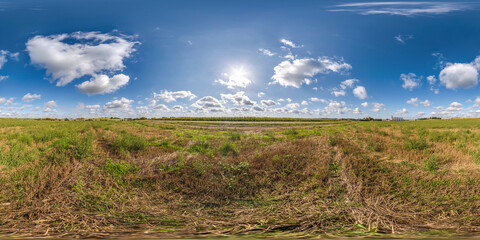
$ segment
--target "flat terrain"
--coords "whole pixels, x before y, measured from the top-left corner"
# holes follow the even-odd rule
[[[135,120],[103,119],[71,120],[0,119],[0,236],[33,237],[112,237],[131,236],[140,237],[219,236],[248,234],[254,236],[353,236],[389,234],[448,236],[452,234],[476,234],[480,228],[480,119],[427,120],[399,122],[361,122],[345,120],[316,121],[306,120],[233,121],[177,120]]]

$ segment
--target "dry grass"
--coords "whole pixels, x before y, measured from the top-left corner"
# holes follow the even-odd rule
[[[477,147],[480,143],[480,135],[476,122],[465,120],[431,122],[423,126],[423,122],[386,123],[382,122],[370,122],[307,126],[303,125],[256,126],[248,125],[231,127],[213,126],[204,127],[150,120],[128,121],[69,121],[1,120],[0,125],[8,129],[3,131],[0,146],[0,233],[18,236],[73,236],[96,237],[141,234],[151,236],[179,236],[201,234],[221,235],[262,233],[339,234],[400,233],[432,231],[472,232],[480,230],[480,195]]]

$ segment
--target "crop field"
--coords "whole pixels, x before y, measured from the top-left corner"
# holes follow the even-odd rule
[[[349,236],[385,234],[468,234],[480,231],[480,119],[421,120],[400,122],[335,120],[321,121],[275,119],[239,121],[229,121],[225,119],[139,119],[135,120],[109,119],[58,120],[53,119],[0,119],[0,235],[25,237],[54,236],[104,237],[109,236],[219,236],[243,234],[261,235],[308,236],[328,235]]]

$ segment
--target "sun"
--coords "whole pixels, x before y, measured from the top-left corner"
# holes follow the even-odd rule
[[[243,66],[239,67],[232,67],[232,71],[230,75],[232,79],[234,79],[238,81],[243,82],[242,79],[247,79],[248,73],[244,68]]]

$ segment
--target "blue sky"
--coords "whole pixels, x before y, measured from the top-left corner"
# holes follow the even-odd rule
[[[473,1],[398,2],[328,1],[284,1],[274,0],[252,1],[122,1],[52,1],[0,0],[0,117],[87,117],[238,116],[321,117],[350,118],[402,116],[406,118],[431,117],[476,117],[480,115],[480,96],[478,82],[480,66],[480,32],[478,28],[480,4]]]

